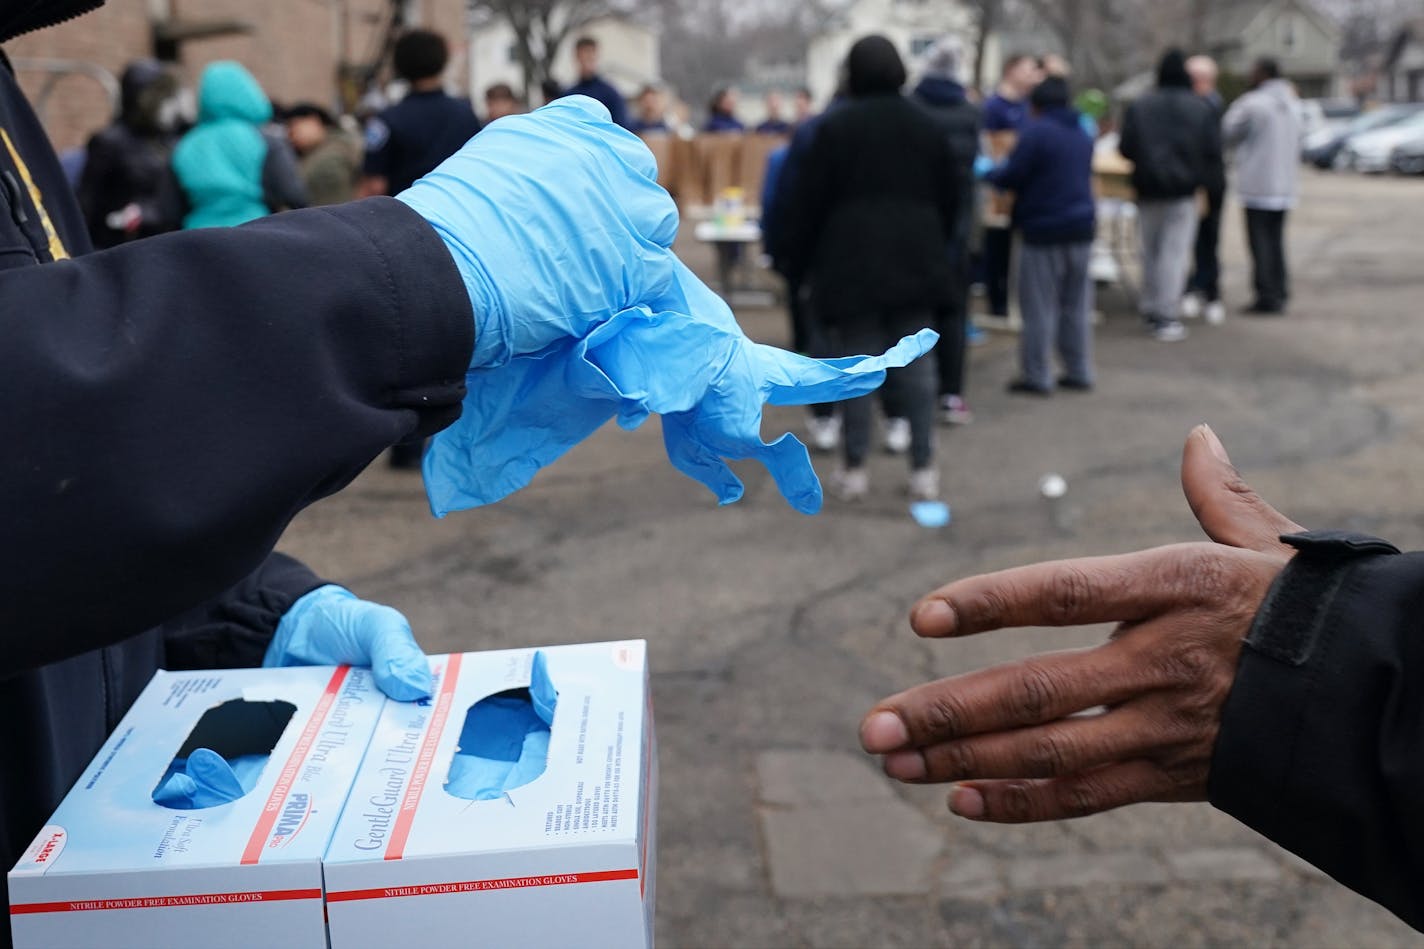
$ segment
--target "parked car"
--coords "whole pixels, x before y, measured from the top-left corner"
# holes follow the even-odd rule
[[[1333,129],[1339,129],[1360,114],[1361,110],[1357,102],[1351,99],[1323,99],[1309,99],[1301,101],[1302,139]]]
[[[1336,167],[1343,170],[1351,170],[1371,174],[1381,174],[1389,171],[1394,149],[1424,133],[1424,112],[1417,111],[1402,120],[1384,127],[1352,136],[1345,143],[1336,159]]]
[[[1424,175],[1424,133],[1394,148],[1391,160],[1391,167],[1397,173],[1405,175]]]
[[[1307,137],[1303,151],[1303,159],[1322,169],[1332,169],[1346,142],[1354,136],[1390,126],[1403,121],[1424,108],[1424,104],[1396,104],[1384,106],[1362,114],[1347,122],[1340,128],[1326,128]]]

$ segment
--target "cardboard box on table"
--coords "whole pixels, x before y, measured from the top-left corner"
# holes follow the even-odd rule
[[[544,774],[494,800],[471,801],[452,796],[444,786],[468,710],[485,697],[530,686],[534,649],[433,657],[437,681],[435,698],[425,707],[388,703],[324,861],[332,949],[402,945],[644,948],[652,945],[654,852],[657,782],[656,753],[648,688],[645,642],[629,642],[544,648],[549,676],[557,695]]]
[[[366,669],[314,667],[157,673],[8,877],[12,934],[17,948],[99,946],[109,949],[162,946],[321,947],[326,941],[321,860],[385,701]],[[156,804],[151,798],[175,757],[188,755],[190,738],[225,755],[242,753],[213,746],[225,735],[240,744],[263,732],[275,743],[253,789],[237,801],[209,808],[180,811]]]

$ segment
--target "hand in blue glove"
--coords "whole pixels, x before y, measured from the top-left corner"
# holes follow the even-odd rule
[[[252,790],[270,755],[242,755],[229,761],[210,749],[198,748],[185,759],[176,759],[151,797],[156,803],[169,808],[186,810],[208,808],[238,800]]]
[[[549,677],[544,652],[536,652],[532,665],[529,698],[497,695],[484,698],[469,709],[445,784],[446,793],[465,800],[494,800],[533,781],[546,771],[551,730],[557,703],[557,693]]]
[[[376,685],[389,697],[398,701],[413,701],[430,696],[433,682],[428,660],[415,642],[409,623],[398,610],[359,599],[341,586],[324,585],[299,598],[281,620],[264,659],[264,667],[346,664],[371,668]]]
[[[656,160],[637,137],[613,124],[606,108],[590,98],[566,97],[531,114],[510,117],[487,128],[441,165],[396,197],[430,221],[453,255],[473,304],[477,340],[471,368],[495,368],[518,356],[537,353],[561,339],[580,338],[621,311],[659,297],[671,276],[671,259],[666,250],[675,239],[679,217],[671,197],[656,184]]]
[[[975,159],[973,169],[975,180],[982,180],[998,166],[993,159],[986,155],[980,154]]]

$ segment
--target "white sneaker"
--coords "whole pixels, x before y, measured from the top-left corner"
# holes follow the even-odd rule
[[[911,472],[909,479],[908,492],[913,501],[934,501],[940,499],[940,476],[937,468],[926,468]]]
[[[1206,306],[1204,313],[1205,322],[1211,325],[1220,325],[1224,323],[1226,319],[1226,310],[1222,301],[1213,301]]]
[[[1151,334],[1156,341],[1167,343],[1182,341],[1189,335],[1185,326],[1180,321],[1165,321],[1155,324],[1151,330]]]
[[[820,453],[829,453],[835,451],[839,446],[841,441],[842,427],[841,419],[837,416],[825,417],[810,416],[807,420],[807,430],[812,449]]]
[[[1195,319],[1201,317],[1203,310],[1203,300],[1197,293],[1188,293],[1183,298],[1180,305],[1180,314],[1182,318],[1189,319]]]
[[[885,451],[892,455],[902,455],[907,453],[910,449],[912,441],[912,432],[909,420],[904,418],[890,418],[885,421],[884,436],[884,443]]]
[[[867,470],[863,468],[837,471],[832,478],[832,491],[841,501],[849,503],[857,502],[865,499],[869,492],[869,475]]]

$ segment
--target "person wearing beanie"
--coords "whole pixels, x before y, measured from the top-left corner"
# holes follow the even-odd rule
[[[1031,117],[1008,161],[987,174],[986,179],[994,187],[1016,194],[1012,221],[1024,238],[1019,259],[1018,288],[1023,327],[1020,339],[1020,377],[1008,385],[1012,394],[1049,397],[1057,387],[1078,392],[1089,392],[1095,384],[1091,328],[1094,288],[1088,272],[1096,226],[1096,206],[1092,188],[1093,143],[1081,130],[1078,113],[1070,107],[1070,90],[1066,79],[1050,76],[1036,87],[1030,97]],[[1052,372],[1052,351],[1056,347],[1064,373],[1056,382]]]
[[[960,219],[960,189],[949,170],[954,163],[948,139],[926,111],[900,93],[908,74],[895,46],[882,35],[859,39],[847,57],[845,102],[824,114],[801,162],[783,213],[784,245],[790,277],[809,287],[812,318],[829,337],[829,355],[842,356],[886,349],[884,345],[935,323],[937,313],[951,303],[952,276],[948,251]],[[910,422],[910,494],[917,500],[936,500],[940,492],[933,447],[937,374],[935,360],[921,359],[902,370],[891,370],[889,397]],[[844,466],[832,488],[843,500],[861,500],[869,491],[868,461],[873,396],[844,403]]]
[[[927,55],[921,80],[916,86],[912,97],[930,114],[950,145],[953,163],[945,172],[952,175],[959,192],[959,215],[949,250],[951,273],[950,303],[941,313],[938,327],[942,337],[936,349],[940,373],[939,406],[943,423],[953,425],[969,424],[974,417],[964,397],[969,298],[969,263],[976,190],[972,166],[980,153],[981,116],[978,108],[968,100],[966,89],[959,79],[963,60],[963,45],[956,36],[946,36],[934,45]]]
[[[1188,279],[1198,220],[1196,191],[1211,184],[1212,170],[1221,164],[1222,141],[1217,117],[1209,105],[1194,93],[1184,54],[1174,48],[1161,57],[1157,88],[1136,100],[1127,108],[1121,138],[1121,153],[1134,164],[1132,179],[1138,200],[1143,276],[1140,310],[1150,333],[1159,341],[1175,343],[1188,335],[1181,321],[1181,303]]]

